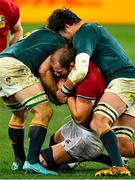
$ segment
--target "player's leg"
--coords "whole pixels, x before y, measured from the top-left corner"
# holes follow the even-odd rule
[[[68,163],[72,162],[76,162],[75,161],[69,153],[65,147],[64,143],[65,145],[66,143],[69,148],[68,149],[70,149],[70,144],[71,142],[73,145],[74,141],[72,137],[71,139],[71,132],[75,131],[72,125],[71,121],[63,125],[58,131],[57,129],[56,133],[51,136],[49,145],[50,147],[41,151],[39,159],[40,159],[40,163],[46,166],[50,169],[58,170],[65,170],[65,166],[66,166],[66,170],[70,168],[68,167],[67,169]]]
[[[55,170],[61,169],[63,170],[60,165],[64,165],[75,161],[72,158],[64,148],[61,144],[62,143],[58,143],[58,144],[52,146],[48,148],[41,151],[40,153],[39,160],[40,158],[40,163],[44,166],[50,169]]]
[[[52,146],[61,142],[65,139],[64,138],[61,133],[61,129],[58,129],[55,133],[51,135],[49,143],[49,146]]]
[[[118,175],[119,173],[127,175],[131,173],[127,170],[127,169],[122,166],[124,166],[122,160],[119,149],[117,143],[117,139],[115,134],[111,128],[113,121],[115,121],[126,109],[126,104],[118,97],[115,94],[111,93],[105,92],[94,111],[94,114],[91,123],[91,128],[99,135],[101,140],[105,147],[112,161],[112,165],[115,166],[113,169],[97,171],[96,176],[105,175],[114,175],[112,174]],[[117,170],[116,168],[117,166]]]
[[[45,165],[52,164],[53,164],[53,167],[50,166],[50,168],[58,167],[56,166],[59,164],[67,163],[71,162],[75,162],[90,161],[100,156],[104,149],[102,144],[97,136],[92,132],[86,130],[80,127],[73,122],[70,122],[66,124],[61,129],[61,135],[63,136],[64,140],[60,143],[56,145],[54,145],[47,149],[42,151],[41,154],[43,162]],[[51,153],[51,158],[49,154],[48,156],[48,151],[52,152]]]
[[[11,141],[13,150],[14,152],[15,161],[13,163],[11,167],[12,170],[22,170],[23,165],[26,158],[25,154],[24,145],[24,123],[25,117],[27,113],[26,109],[24,109],[24,108],[21,104],[17,102],[13,95],[7,98],[8,97],[5,97],[3,99],[4,101],[6,106],[12,111],[12,115],[10,121],[9,120],[8,131],[9,137]]]
[[[132,116],[127,114],[123,114],[115,123],[114,122],[113,129],[118,139],[118,142],[121,155],[125,157],[135,157],[135,142],[131,142],[131,139],[134,132],[135,126],[135,117]]]
[[[120,78],[113,81],[110,84],[103,95],[94,111],[94,115],[91,124],[92,129],[98,134],[112,160],[113,166],[116,166],[119,170],[119,171],[113,168],[114,169],[107,171],[112,175],[119,175],[120,172],[122,176],[123,174],[128,175],[130,174],[128,170],[127,169],[123,169],[123,165],[117,143],[117,139],[114,133],[111,129],[111,126],[115,121],[117,119],[127,110],[127,107],[129,107],[133,104],[134,100],[134,96],[130,96],[129,98],[129,92],[134,92],[130,94],[134,94],[135,89],[134,80],[124,79],[124,80]],[[107,175],[107,172],[103,170],[103,171],[97,173],[97,175]],[[129,80],[131,84],[129,86]],[[127,83],[124,82],[128,81],[127,82]]]
[[[40,167],[39,161],[39,153],[41,149],[43,142],[44,142],[47,131],[48,124],[51,118],[52,114],[52,109],[49,102],[48,101],[47,95],[46,95],[42,86],[41,83],[37,83],[33,85],[26,88],[21,91],[20,91],[15,94],[15,97],[22,105],[33,113],[33,116],[29,130],[29,147],[27,159],[25,162],[23,169],[31,172],[36,171],[34,172],[45,174],[55,174],[54,172],[48,171],[42,167]]]
[[[27,167],[29,166],[30,168],[39,173],[46,174],[52,173],[55,174],[52,172],[48,171],[42,167],[40,165],[38,162],[38,158],[40,150],[45,138],[47,129],[47,126],[52,114],[52,108],[51,108],[44,90],[41,84],[37,78],[32,74],[30,69],[24,64],[16,59],[7,57],[5,60],[1,61],[0,66],[1,77],[0,81],[2,89],[1,88],[0,94],[1,98],[3,96],[11,97],[9,96],[14,95],[15,98],[17,102],[18,102],[27,109],[32,111],[33,115],[34,115],[31,124],[29,132],[30,139],[28,156],[27,159],[32,163],[36,164],[36,168],[35,166],[31,166],[29,162],[27,163]]]

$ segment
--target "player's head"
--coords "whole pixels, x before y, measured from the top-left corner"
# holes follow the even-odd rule
[[[81,22],[81,19],[74,13],[68,9],[64,8],[60,8],[62,9],[57,9],[49,16],[48,21],[48,26],[47,24],[48,28],[49,28],[60,34],[67,39],[70,40],[72,39],[72,37],[76,31],[76,25]]]
[[[68,46],[67,46],[57,49],[51,57],[51,64],[52,68],[56,75],[61,77],[63,78],[67,78],[68,75],[74,66],[75,65],[74,61],[75,57],[75,53],[74,49]]]

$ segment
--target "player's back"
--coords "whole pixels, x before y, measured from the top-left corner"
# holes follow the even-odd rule
[[[54,50],[66,43],[66,41],[58,34],[46,28],[41,28],[36,30],[31,33],[27,33],[29,34],[21,40],[15,43],[11,46],[7,48],[1,53],[0,52],[0,57],[4,57],[6,56],[15,58],[27,65],[36,76],[36,74],[38,69],[41,64],[48,56],[54,52]]]
[[[89,54],[89,55],[93,61],[100,70],[102,73],[107,84],[112,80],[116,78],[122,77],[129,78],[134,78],[135,76],[135,68],[134,68],[132,63],[128,57],[126,53],[122,47],[119,43],[105,28],[100,25],[93,23],[87,23],[82,25],[75,35],[73,39],[73,45],[76,50],[78,54],[82,52]]]

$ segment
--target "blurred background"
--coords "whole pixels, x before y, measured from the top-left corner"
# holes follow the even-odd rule
[[[21,14],[21,19],[24,31],[24,33],[31,31],[41,26],[46,23],[48,16],[57,8],[65,7],[69,8],[82,18],[84,22],[96,22],[101,24],[105,26],[116,38],[121,44],[124,48],[128,55],[135,65],[135,0],[12,0],[19,6]],[[11,113],[3,104],[0,99],[0,114],[1,124],[0,143],[1,150],[0,157],[4,157],[1,161],[0,178],[5,179],[32,179],[33,177],[26,174],[19,173],[13,173],[10,169],[13,159],[11,147],[7,133],[8,120],[10,119]],[[67,116],[70,114],[66,105],[64,105],[61,107],[53,105],[54,114],[50,123],[46,140],[44,144],[44,147],[48,146],[49,138],[61,125],[68,121]],[[94,178],[94,173],[97,168],[100,169],[99,164],[94,166],[92,161],[92,166],[89,165],[89,163],[83,164],[80,167],[80,171],[76,171],[76,173],[71,173],[61,174],[56,178],[65,179],[87,179]],[[27,133],[31,118],[28,117],[26,122],[25,141],[25,148],[27,151],[28,145],[28,137]],[[135,172],[135,160],[130,159],[130,165],[131,171]],[[40,178],[41,180],[41,175],[37,175],[33,178]],[[134,180],[135,176],[132,176]]]
[[[112,24],[112,23],[119,24],[135,24],[135,0],[12,0],[15,2],[19,5],[21,12],[22,22],[25,23],[43,23],[54,9],[58,8],[65,7],[69,8],[79,15],[84,21],[99,22],[99,23]]]
[[[31,31],[45,24],[49,15],[57,8],[61,8],[64,7],[69,8],[82,18],[84,22],[95,22],[99,23],[103,25],[115,36],[125,49],[133,62],[135,65],[135,49],[134,51],[135,45],[135,0],[11,0],[14,1],[19,6],[21,15],[22,24],[24,29],[24,33]]]

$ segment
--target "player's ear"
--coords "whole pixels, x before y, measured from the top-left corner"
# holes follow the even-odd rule
[[[73,70],[71,69],[75,67],[75,64],[76,63],[72,62],[70,64],[70,69]]]
[[[70,26],[67,24],[65,26],[65,30],[67,30]]]

